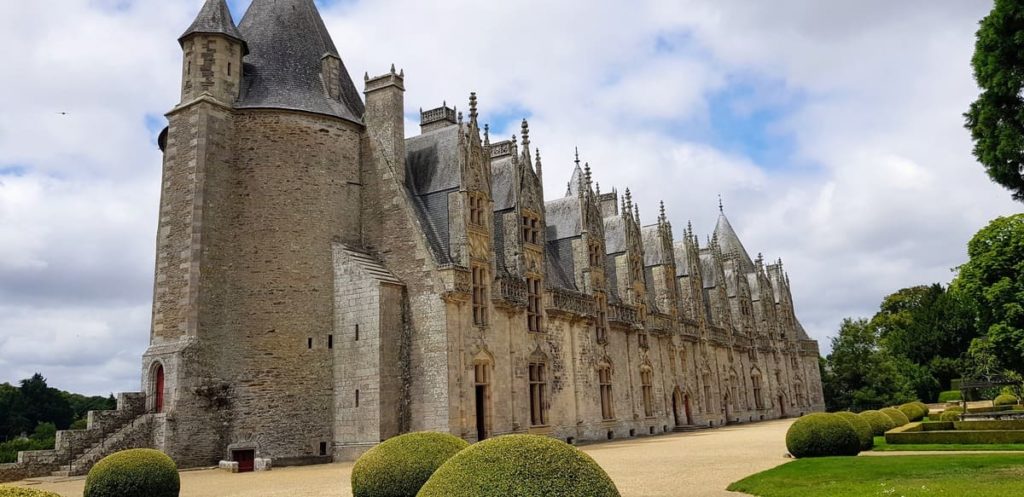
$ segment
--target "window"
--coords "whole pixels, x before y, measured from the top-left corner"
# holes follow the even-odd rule
[[[527,308],[528,330],[532,332],[542,332],[541,299],[541,279],[528,276],[526,280],[528,296]]]
[[[753,394],[754,398],[755,406],[758,409],[764,409],[762,387],[761,375],[756,373],[751,376]]]
[[[606,298],[603,293],[599,293],[596,295],[597,305],[597,315],[595,319],[595,329],[596,337],[599,343],[603,343],[607,342],[607,329],[606,325],[607,319],[607,307]]]
[[[589,263],[590,267],[600,267],[602,264],[602,252],[600,244],[595,241],[590,243],[588,247]]]
[[[487,323],[487,302],[486,285],[487,271],[485,267],[481,265],[474,265],[472,271],[472,297],[473,319],[474,324],[478,326],[485,326]]]
[[[322,456],[326,456],[327,454],[327,442],[320,442],[319,451],[319,455]]]
[[[540,243],[540,224],[539,217],[531,213],[525,213],[522,217],[522,227],[523,241],[527,243],[538,244]]]
[[[227,65],[227,75],[230,76],[232,75],[232,64],[229,62]]]
[[[638,343],[640,348],[647,349],[649,348],[648,335],[645,330],[639,330],[638,333]]]
[[[313,347],[313,338],[311,337],[309,338],[307,338],[307,347],[308,349],[312,349]]]
[[[532,426],[543,426],[547,424],[546,400],[547,389],[546,366],[544,363],[536,362],[530,362],[529,367],[530,405],[531,415],[530,417]]]
[[[360,337],[360,333],[359,324],[355,324],[355,330],[354,328],[355,336],[355,341],[359,341]]]
[[[611,369],[607,366],[603,366],[598,370],[599,376],[600,394],[602,414],[603,420],[610,420],[614,419],[614,412],[612,392]]]
[[[329,349],[333,349],[333,335],[328,335],[328,347]]]
[[[652,381],[652,370],[645,368],[641,370],[642,396],[643,398],[645,417],[653,417],[653,404]]]
[[[482,195],[475,193],[470,193],[468,199],[469,199],[470,213],[470,223],[476,225],[483,225],[485,220],[484,210],[485,200]]]
[[[355,390],[355,398],[354,396],[355,403],[355,407],[357,407],[358,409],[360,402],[360,392],[357,388],[357,390]]]

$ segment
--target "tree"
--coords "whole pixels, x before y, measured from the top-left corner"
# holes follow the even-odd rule
[[[1015,200],[1024,200],[1024,102],[1021,97],[1024,86],[1024,0],[995,0],[994,9],[980,22],[972,64],[974,76],[982,92],[966,114],[966,127],[970,130],[974,143],[974,154],[984,167],[992,180],[1010,190]]]
[[[877,329],[866,319],[855,320],[848,318],[842,322],[838,335],[832,339],[832,352],[826,357],[823,377],[823,389],[826,393],[826,403],[829,410],[844,409],[861,410],[906,402],[915,398],[910,384],[901,373],[896,359],[880,348]]]
[[[41,374],[37,373],[30,378],[22,380],[20,390],[21,409],[24,417],[29,422],[28,431],[34,430],[37,424],[41,422],[50,422],[60,429],[67,429],[74,420],[74,412],[70,404],[59,389],[48,387],[46,380]]]
[[[995,359],[997,367],[1019,373],[1024,373],[1024,213],[1012,216],[997,218],[975,235],[968,244],[968,262],[961,266],[958,275],[953,283],[953,289],[970,302],[979,331],[984,335],[983,340],[975,340],[972,345],[973,361],[980,367],[992,369],[991,358]]]

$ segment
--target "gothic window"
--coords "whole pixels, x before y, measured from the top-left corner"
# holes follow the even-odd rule
[[[470,212],[470,223],[479,226],[483,226],[486,221],[485,209],[486,205],[486,199],[481,193],[470,193],[468,197]]]
[[[473,265],[472,272],[472,298],[473,320],[474,324],[478,326],[485,326],[487,323],[487,298],[486,291],[487,271],[485,267],[481,265]]]
[[[603,343],[607,342],[607,326],[606,328],[607,310],[606,297],[603,293],[599,293],[596,295],[597,305],[597,314],[595,320],[595,331],[596,337],[599,343]]]
[[[591,242],[588,247],[589,265],[594,268],[601,267],[602,265],[602,251],[599,243],[595,242]]]
[[[523,241],[527,243],[538,244],[540,243],[540,224],[539,217],[531,213],[525,213],[522,217],[522,227]]]
[[[526,281],[528,294],[527,305],[528,330],[532,332],[542,332],[541,299],[541,279],[533,277],[527,277]]]
[[[541,362],[530,362],[529,368],[530,418],[531,422],[531,426],[543,426],[547,424],[547,410],[546,406],[547,386],[547,379],[546,364]]]
[[[598,370],[599,378],[600,394],[602,414],[602,419],[606,420],[610,420],[614,419],[614,412],[612,391],[611,368],[607,366],[603,366]]]
[[[703,375],[704,407],[704,412],[709,414],[712,410],[711,405],[712,393],[711,380],[711,376],[707,374]]]
[[[652,371],[648,368],[642,368],[641,373],[642,394],[645,416],[650,417],[654,417],[653,408],[653,402]]]
[[[751,377],[752,387],[755,405],[756,409],[763,409],[764,407],[762,387],[762,382],[761,375],[755,372]]]

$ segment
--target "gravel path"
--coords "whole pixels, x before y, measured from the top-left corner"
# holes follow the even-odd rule
[[[728,484],[751,474],[785,463],[785,432],[793,420],[778,420],[745,425],[588,445],[580,448],[595,458],[614,480],[623,497],[740,496],[724,490]],[[216,470],[185,471],[181,473],[182,488],[181,497],[352,497],[349,485],[352,463],[276,469],[261,473],[231,474]],[[56,492],[65,497],[81,497],[85,479],[78,478],[70,480],[39,479],[15,484]]]

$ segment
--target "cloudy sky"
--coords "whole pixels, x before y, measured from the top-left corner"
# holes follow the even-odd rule
[[[532,142],[542,149],[548,198],[563,194],[576,145],[604,190],[629,186],[649,222],[662,198],[678,233],[690,219],[701,234],[713,229],[719,195],[750,253],[783,258],[793,283],[799,317],[824,348],[843,316],[870,316],[883,296],[905,286],[950,280],[951,269],[964,261],[966,240],[991,218],[1022,211],[1006,192],[989,182],[973,158],[961,115],[977,92],[968,67],[977,22],[992,6],[988,0],[868,0],[824,2],[817,0],[682,0],[555,2],[547,0],[479,1],[319,1],[328,26],[357,85],[363,73],[382,74],[392,62],[406,71],[407,133],[415,133],[416,110],[450,102],[464,108],[470,90],[478,92],[482,114],[498,137],[518,133],[519,118],[530,119]],[[198,10],[203,0],[38,0],[0,2],[0,58],[5,64],[0,95],[0,382],[19,380],[39,370],[57,387],[95,394],[139,389],[140,359],[148,337],[161,157],[154,140],[179,95],[180,53],[176,40]],[[239,19],[249,1],[233,0],[230,5]]]

